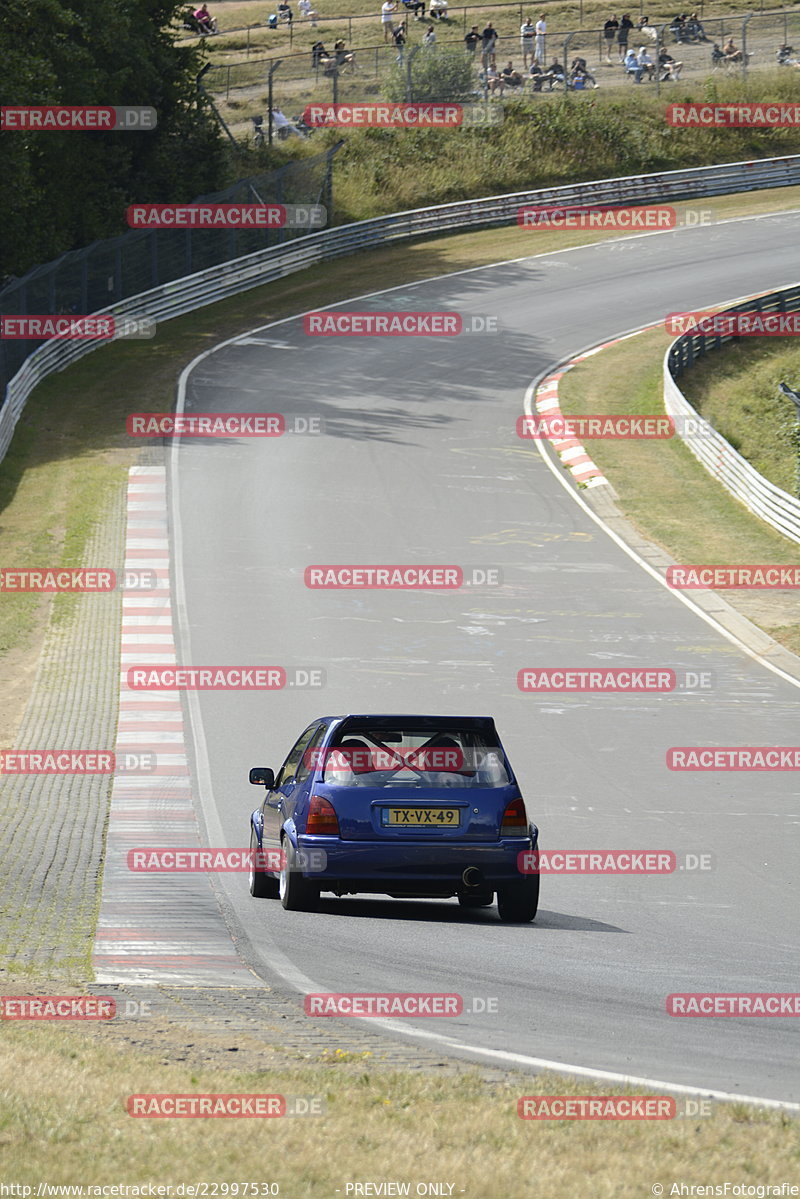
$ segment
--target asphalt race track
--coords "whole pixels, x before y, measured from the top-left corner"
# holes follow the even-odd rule
[[[444,277],[346,304],[350,310],[449,311],[497,316],[499,333],[451,338],[310,338],[296,318],[241,337],[198,359],[186,378],[186,411],[274,412],[323,418],[326,435],[175,444],[171,466],[174,554],[185,597],[179,649],[183,663],[323,668],[326,687],[263,692],[203,692],[194,697],[196,764],[211,844],[247,845],[249,815],[262,794],[246,782],[250,765],[277,766],[310,718],[343,711],[493,714],[546,849],[647,848],[714,854],[713,870],[641,877],[544,877],[539,917],[532,926],[501,925],[494,908],[469,913],[448,902],[324,897],[319,914],[285,913],[276,901],[250,899],[245,875],[220,876],[247,955],[265,979],[332,992],[436,991],[497,1000],[497,1011],[397,1025],[423,1037],[444,1036],[500,1064],[511,1055],[774,1100],[800,1102],[797,1020],[774,1018],[676,1019],[665,1014],[665,997],[672,992],[796,991],[797,843],[800,811],[795,773],[672,773],[664,763],[670,745],[796,745],[799,689],[749,657],[647,574],[584,512],[515,427],[530,382],[583,348],[665,316],[796,282],[800,213],[622,240]],[[659,696],[522,694],[515,679],[522,666],[632,666],[712,671],[715,688]],[[309,590],[303,569],[318,563],[450,564],[501,568],[503,587],[448,592]]]

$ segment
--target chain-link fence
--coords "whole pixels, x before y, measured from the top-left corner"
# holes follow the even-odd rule
[[[666,22],[630,30],[627,47],[636,51],[644,45],[656,65],[660,49],[665,49],[677,65],[673,72],[645,71],[640,82],[668,90],[674,79],[699,81],[710,76],[722,77],[778,67],[778,50],[785,45],[794,46],[800,60],[800,8],[760,14],[735,14],[701,19],[699,34],[679,31]],[[284,54],[273,76],[274,103],[288,113],[300,114],[307,104],[322,101],[358,102],[381,99],[388,75],[399,58],[403,63],[420,44],[427,23],[408,20],[407,43],[399,56],[394,44],[378,43],[345,47],[353,59],[336,70],[316,62],[310,52]],[[602,28],[576,29],[559,28],[554,17],[549,22],[540,62],[546,69],[555,58],[568,69],[575,58],[584,58],[595,82],[603,89],[633,86],[636,77],[625,70],[618,41],[606,42]],[[242,129],[242,121],[265,110],[267,74],[275,58],[252,58],[248,61],[210,66],[205,79],[206,86],[219,99],[227,120]],[[509,60],[520,73],[528,66],[518,30],[506,32],[501,28],[493,56],[493,65],[501,70]],[[464,51],[463,37],[451,27],[438,23],[436,45],[419,52],[433,55],[441,49]],[[474,57],[474,93],[484,95],[485,81],[480,43]],[[731,38],[741,57],[715,58],[714,45],[724,48]],[[505,96],[538,94],[526,72],[524,88],[504,91]]]
[[[47,315],[86,315],[155,287],[308,233],[308,228],[238,229],[186,229],[177,230],[157,229],[132,231],[65,254],[54,262],[34,268],[19,280],[14,280],[0,291],[0,312],[4,316]],[[195,202],[324,205],[330,218],[332,203],[332,159],[338,146],[323,153],[296,161],[274,171],[243,179],[221,192],[200,197]],[[0,396],[4,396],[9,381],[41,341],[0,340]]]

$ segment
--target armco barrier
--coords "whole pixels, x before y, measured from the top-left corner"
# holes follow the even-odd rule
[[[503,195],[402,212],[298,237],[287,245],[270,248],[171,282],[101,310],[117,317],[147,316],[159,321],[171,319],[333,258],[411,238],[454,230],[515,223],[518,207],[527,204],[629,204],[697,199],[721,194],[800,184],[800,155],[735,163],[655,174],[594,181],[568,186]],[[0,417],[0,462],[4,457],[27,398],[40,380],[62,369],[103,344],[96,341],[51,341],[33,353],[8,385]]]
[[[800,499],[793,497],[767,480],[718,433],[705,423],[677,386],[676,379],[701,356],[736,339],[733,335],[710,335],[687,332],[672,343],[665,356],[663,372],[665,409],[669,415],[691,417],[703,428],[697,432],[680,434],[692,453],[723,486],[755,514],[793,541],[800,543]],[[771,312],[795,312],[800,310],[800,286],[796,285],[733,305],[725,309],[726,314],[746,311]]]

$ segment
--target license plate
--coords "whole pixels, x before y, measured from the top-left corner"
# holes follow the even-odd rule
[[[407,808],[390,808],[382,810],[382,825],[387,826],[414,826],[457,827],[459,823],[459,810],[455,808]]]

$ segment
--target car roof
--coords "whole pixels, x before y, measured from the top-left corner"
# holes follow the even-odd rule
[[[353,713],[342,715],[317,718],[330,723],[369,725],[378,728],[391,728],[401,723],[413,724],[424,728],[428,726],[435,729],[459,729],[470,728],[495,731],[494,718],[490,716],[468,716],[413,714],[394,714]]]

